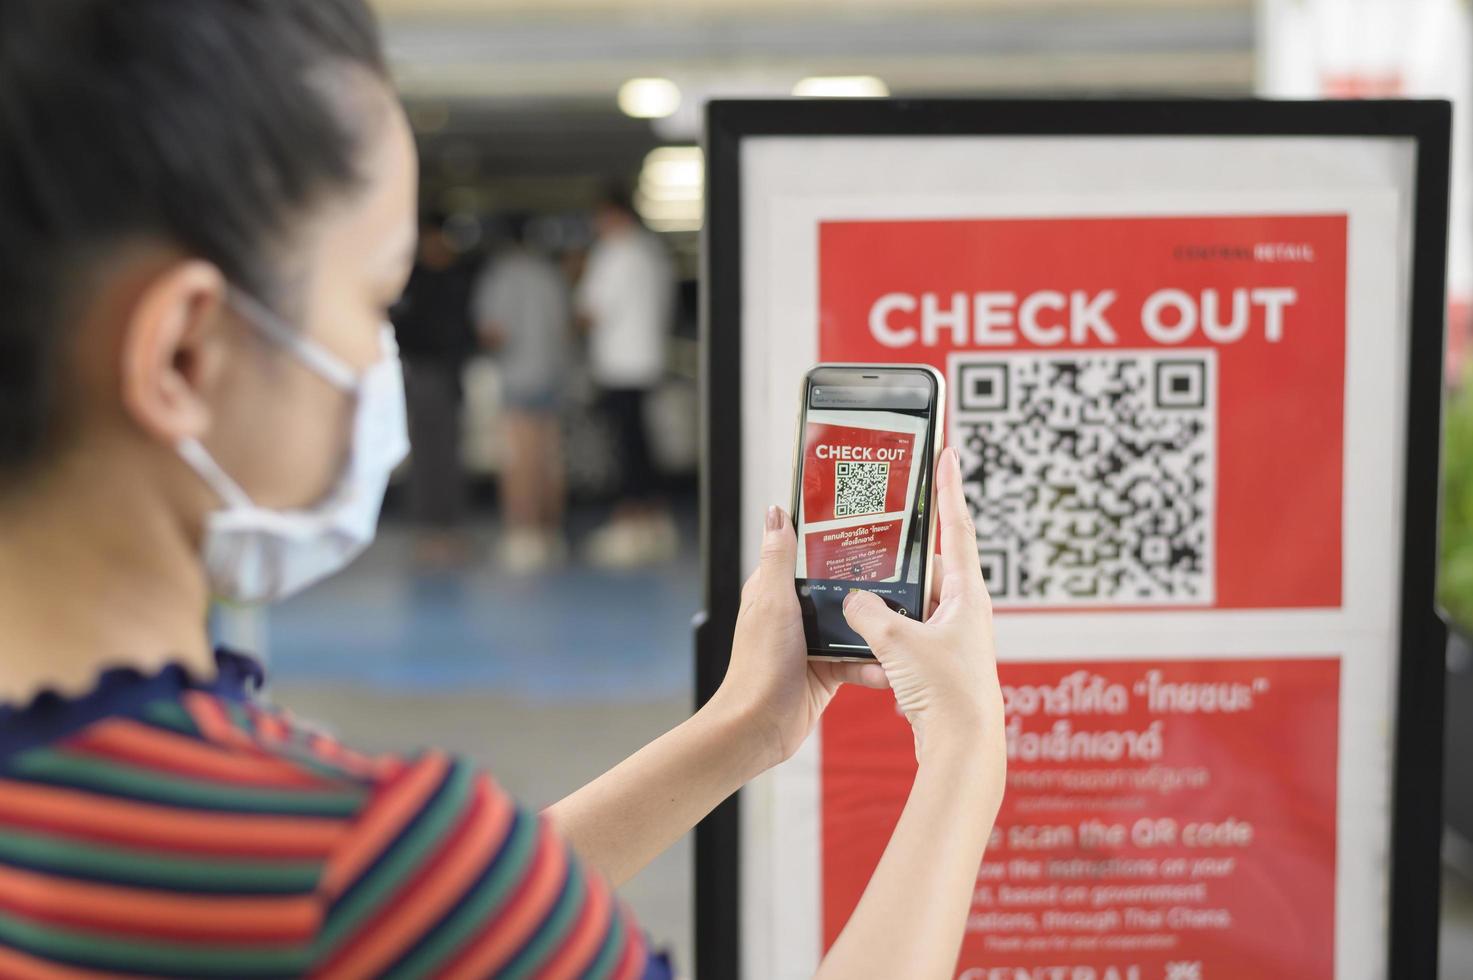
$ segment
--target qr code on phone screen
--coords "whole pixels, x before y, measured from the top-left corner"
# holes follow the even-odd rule
[[[979,549],[989,588],[1000,606],[1211,604],[1214,591],[1213,575],[1216,418],[1216,357],[1212,349],[1139,352],[954,354],[948,363],[953,409],[950,438],[961,454],[965,491],[977,526]]]
[[[866,462],[842,461],[835,463],[835,494],[834,517],[848,517],[882,513],[885,509],[889,475],[889,462]]]

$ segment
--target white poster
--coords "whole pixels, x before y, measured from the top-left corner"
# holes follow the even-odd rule
[[[818,360],[929,362],[948,376],[948,438],[961,448],[986,571],[995,597],[1010,749],[1009,799],[984,862],[957,976],[978,980],[994,969],[1087,968],[1118,977],[1221,976],[1379,977],[1386,963],[1389,817],[1397,659],[1413,144],[1408,139],[1296,138],[751,137],[742,143],[742,500],[785,500],[790,493],[792,424],[801,374]],[[751,786],[742,799],[743,974],[753,978],[809,977],[866,881],[915,765],[884,697],[845,690],[798,756]],[[741,533],[750,566],[761,530],[749,519]]]

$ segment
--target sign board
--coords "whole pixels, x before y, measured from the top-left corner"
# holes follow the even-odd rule
[[[741,578],[755,562],[764,505],[788,500],[800,376],[815,361],[925,362],[948,378],[947,440],[958,447],[996,617],[1009,761],[1008,792],[979,874],[956,976],[962,980],[1433,977],[1436,958],[1443,629],[1433,610],[1449,123],[1446,103],[790,101],[712,103],[709,116],[703,528],[708,611],[698,632],[697,683],[706,698],[723,675]],[[885,845],[915,773],[912,740],[888,693],[844,689],[799,755],[752,784],[697,830],[698,976],[808,977],[852,911]]]

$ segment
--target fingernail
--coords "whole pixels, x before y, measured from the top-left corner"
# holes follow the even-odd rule
[[[767,510],[766,515],[766,530],[771,531],[781,530],[783,524],[783,516],[781,508],[775,505],[771,505]]]
[[[845,597],[842,604],[843,610],[847,612],[850,608],[852,604],[863,591],[852,588]]]

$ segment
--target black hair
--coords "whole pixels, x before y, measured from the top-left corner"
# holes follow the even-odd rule
[[[597,201],[598,207],[613,209],[621,212],[636,220],[640,219],[633,204],[633,197],[628,184],[622,181],[611,181],[602,186]]]
[[[383,80],[387,75],[376,23],[361,0],[0,0],[0,472],[39,456],[56,429],[58,358],[78,284],[113,245],[136,239],[161,240],[215,263],[231,282],[270,301],[280,292],[274,247],[288,242],[297,218],[323,196],[357,184],[356,163],[365,128],[344,81],[356,70]]]
[[[525,246],[529,244],[529,235],[534,218],[532,212],[523,211],[511,211],[502,215],[499,222],[504,239],[512,245]]]

